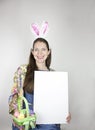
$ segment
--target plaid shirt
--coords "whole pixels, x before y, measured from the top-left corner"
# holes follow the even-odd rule
[[[18,68],[16,72],[14,74],[13,83],[14,81],[13,86],[11,92],[11,94],[9,98],[9,113],[12,114],[17,107],[17,99],[18,95],[23,96],[23,89],[22,89],[25,77],[27,70],[27,65],[25,64],[26,65],[22,65],[19,67]],[[22,106],[22,103],[21,104]]]

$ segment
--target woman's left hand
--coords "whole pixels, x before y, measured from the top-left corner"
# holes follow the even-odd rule
[[[70,123],[71,119],[71,114],[70,112],[66,119],[67,123]]]

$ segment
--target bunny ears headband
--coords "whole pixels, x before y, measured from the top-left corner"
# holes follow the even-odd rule
[[[39,28],[39,26],[35,23],[31,24],[31,30],[32,32],[36,38],[40,37],[44,38],[46,35],[48,31],[48,22],[44,21],[46,22],[43,22],[41,28]]]

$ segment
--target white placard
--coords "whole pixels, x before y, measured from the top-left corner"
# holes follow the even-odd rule
[[[37,116],[37,120],[36,123],[39,124],[61,124],[66,123],[66,118],[68,115],[68,72],[56,71],[35,71],[34,90],[34,112],[35,112]]]

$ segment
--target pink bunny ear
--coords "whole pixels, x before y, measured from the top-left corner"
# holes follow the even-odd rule
[[[48,22],[44,21],[46,22],[43,22],[40,32],[40,35],[43,36],[48,32]]]
[[[40,34],[39,28],[37,24],[32,24],[31,26],[32,34],[33,32],[35,36],[39,36]]]

